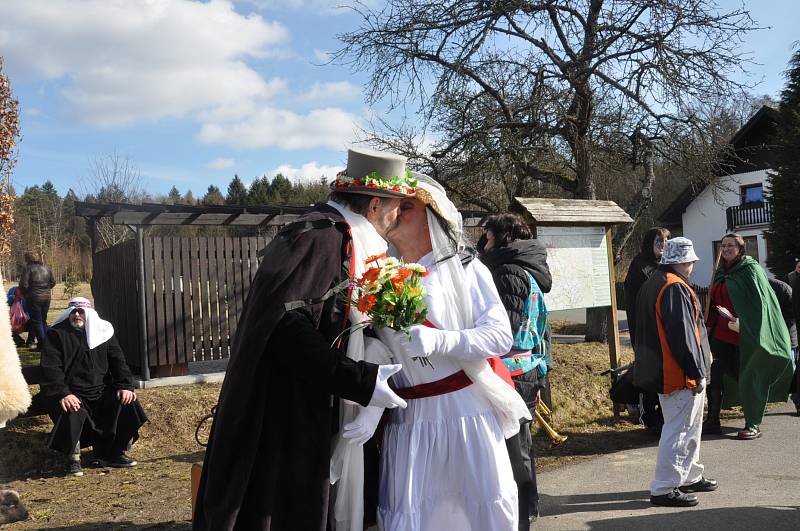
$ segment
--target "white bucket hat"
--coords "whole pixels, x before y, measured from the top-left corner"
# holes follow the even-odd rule
[[[677,237],[665,241],[663,253],[661,257],[660,264],[667,265],[688,263],[700,260],[694,252],[692,241],[684,237]]]

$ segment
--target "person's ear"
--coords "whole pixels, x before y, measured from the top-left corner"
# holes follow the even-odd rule
[[[368,205],[367,210],[369,214],[377,214],[380,210],[381,205],[382,201],[380,197],[372,197]]]

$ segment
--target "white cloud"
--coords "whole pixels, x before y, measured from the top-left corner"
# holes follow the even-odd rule
[[[325,165],[320,165],[315,161],[303,164],[300,168],[285,164],[281,165],[268,172],[266,175],[273,176],[279,173],[293,181],[298,182],[304,182],[315,181],[322,177],[326,178],[328,182],[332,181],[338,172],[344,169],[344,165],[335,166]]]
[[[249,5],[261,11],[294,10],[300,10],[308,12],[327,15],[336,14],[344,14],[351,11],[343,7],[346,3],[341,0],[238,0],[238,4]],[[378,3],[374,0],[365,0],[363,4],[374,7]]]
[[[201,110],[236,104],[240,101],[269,98],[282,88],[282,82],[267,81],[245,63],[245,59],[262,58],[278,52],[288,39],[288,30],[278,23],[268,21],[258,15],[244,16],[236,12],[229,1],[213,0],[205,3],[175,0],[27,0],[23,2],[0,2],[0,48],[9,65],[24,76],[56,80],[74,115],[83,122],[106,127],[170,117],[182,117]]]
[[[229,168],[233,166],[235,162],[234,159],[224,158],[216,158],[210,162],[206,165],[211,169],[220,170]]]
[[[270,147],[277,147],[283,149],[306,149],[323,147],[337,150],[341,150],[355,138],[359,120],[355,115],[337,108],[327,108],[313,110],[306,114],[300,114],[267,106],[262,106],[246,116],[239,119],[226,121],[222,120],[204,123],[197,137],[201,142],[209,144],[221,144],[241,149],[256,149]]]
[[[327,64],[332,60],[332,56],[330,52],[324,50],[318,49],[314,49],[313,54],[314,52],[314,57],[317,62],[321,64]]]
[[[352,83],[344,81],[332,82],[315,83],[308,92],[301,95],[301,99],[314,102],[329,101],[337,101],[350,100],[354,99],[360,95],[360,87]]]

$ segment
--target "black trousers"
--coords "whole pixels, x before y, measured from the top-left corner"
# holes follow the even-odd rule
[[[44,343],[47,330],[47,325],[46,321],[51,301],[47,300],[28,299],[26,302],[27,306],[27,310],[30,317],[28,325],[29,339],[32,334],[37,340],[40,349]]]
[[[529,517],[538,514],[538,507],[539,497],[535,465],[535,448],[531,431],[532,421],[524,420],[521,424],[520,433],[506,440],[507,447],[514,477],[518,490],[519,514],[519,531],[528,531],[530,525]],[[539,375],[539,371],[536,369],[524,374],[513,377],[516,389],[520,394],[533,414],[535,408],[537,392],[547,387],[546,378]]]
[[[108,389],[98,398],[93,400],[77,395],[81,400],[81,408],[75,412],[64,412],[61,408],[58,400],[53,400],[49,405],[49,413],[54,425],[47,444],[49,448],[69,455],[79,442],[82,449],[91,446],[98,458],[114,458],[126,450],[129,444],[138,439],[138,430],[148,420],[138,400],[126,405],[121,404],[114,389]]]
[[[708,387],[709,393],[717,394],[720,396],[724,393],[723,384],[723,376],[726,374],[738,381],[739,367],[739,350],[737,346],[720,341],[713,337],[710,342],[713,358],[711,369],[711,380]]]

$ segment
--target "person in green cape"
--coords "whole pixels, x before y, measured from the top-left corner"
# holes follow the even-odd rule
[[[741,404],[744,412],[745,428],[737,433],[739,439],[749,440],[761,437],[760,425],[768,402],[786,401],[792,373],[790,337],[777,300],[764,271],[757,261],[746,255],[744,238],[735,233],[729,233],[721,240],[721,259],[710,290],[710,306],[706,322],[714,360],[711,369],[711,379],[708,390],[708,415],[703,427],[703,433],[721,433],[720,408]]]

